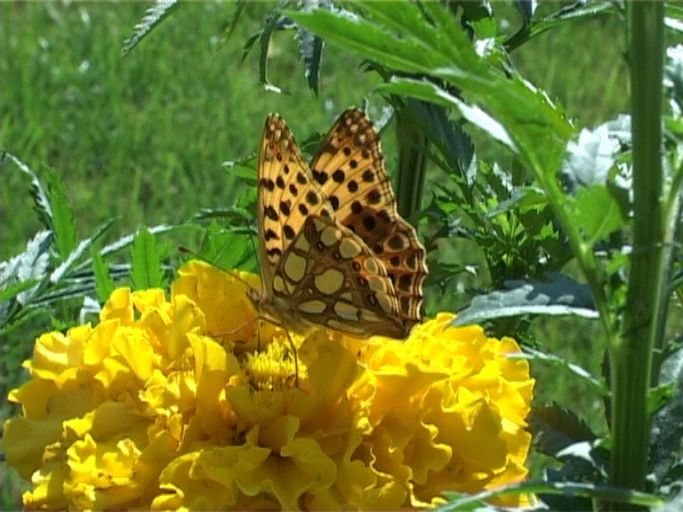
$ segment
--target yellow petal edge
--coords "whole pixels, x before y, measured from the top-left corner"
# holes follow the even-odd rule
[[[525,428],[534,386],[526,360],[507,357],[520,350],[515,340],[488,338],[480,326],[452,327],[453,314],[444,313],[416,327],[405,343],[382,337],[360,340],[322,329],[304,338],[260,321],[245,294],[246,288],[235,276],[193,260],[180,268],[168,301],[161,289],[132,292],[126,288],[116,289],[102,309],[99,323],[41,335],[36,341],[32,359],[26,362],[31,380],[10,393],[9,400],[21,406],[21,414],[6,421],[2,445],[8,464],[32,485],[22,498],[26,509],[99,509],[208,510],[226,509],[379,510],[438,507],[445,491],[472,493],[523,480],[531,437]],[[525,496],[500,499],[499,505],[525,505]],[[241,279],[258,287],[258,277],[235,271]],[[296,376],[290,338],[297,347],[298,369]]]

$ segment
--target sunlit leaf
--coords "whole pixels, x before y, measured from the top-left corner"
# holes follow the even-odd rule
[[[665,500],[656,495],[635,491],[628,489],[575,481],[553,482],[525,481],[525,482],[512,484],[474,494],[464,495],[452,493],[444,493],[445,498],[451,500],[446,504],[442,505],[436,510],[443,511],[458,511],[463,507],[473,503],[488,501],[495,497],[524,494],[541,495],[539,494],[573,497],[577,496],[621,503],[654,507],[663,505]],[[585,508],[575,508],[572,510],[589,510]]]
[[[661,482],[674,463],[678,462],[683,438],[683,349],[679,349],[668,357],[661,368],[659,381],[660,385],[670,385],[673,392],[668,401],[653,417],[652,426],[651,445],[654,476]]]
[[[14,257],[8,261],[0,263],[0,286],[4,289],[17,283],[41,281],[47,278],[47,272],[49,264],[49,252],[52,245],[52,233],[49,231],[40,231],[27,243],[25,251],[19,255]],[[16,297],[18,302],[23,305],[28,304],[33,297],[39,285],[35,285],[29,289],[19,292]]]
[[[161,267],[161,259],[155,238],[148,229],[142,228],[135,236],[131,250],[131,276],[135,290],[143,290],[163,286],[163,273]]]
[[[598,184],[605,185],[610,170],[614,166],[616,155],[620,147],[619,141],[610,132],[609,127],[605,124],[592,131],[584,129],[580,133],[577,141],[571,141],[567,147],[567,153],[562,168],[562,175],[570,192],[574,193],[579,186],[587,187]]]
[[[95,291],[100,302],[104,303],[110,296],[114,289],[114,282],[109,271],[109,269],[103,258],[98,250],[94,249],[91,252],[93,269],[95,280]]]
[[[610,193],[605,185],[594,185],[587,188],[581,188],[578,193],[573,207],[571,220],[575,222],[581,228],[585,235],[592,243],[605,237],[623,226],[623,221],[618,203]]]
[[[53,231],[55,246],[62,262],[66,260],[71,252],[75,249],[77,242],[77,234],[72,210],[66,195],[63,183],[55,171],[48,167],[43,167],[37,176],[46,184],[47,198],[49,205],[50,224],[49,227]]]
[[[594,304],[590,290],[586,285],[577,282],[561,274],[553,274],[549,282],[535,282],[513,281],[506,282],[507,290],[497,290],[488,294],[475,297],[469,307],[459,313],[453,325],[463,325],[482,322],[489,319],[521,315],[574,315],[589,318],[598,318],[598,313],[594,308]]]
[[[526,346],[524,352],[518,354],[510,355],[509,358],[521,358],[529,360],[533,364],[544,364],[549,365],[566,372],[575,379],[588,385],[595,392],[600,396],[609,397],[610,391],[609,387],[603,380],[596,377],[582,367],[556,355],[539,351]]]
[[[114,220],[110,220],[98,227],[97,232],[93,236],[80,241],[68,256],[57,268],[53,270],[50,276],[50,282],[54,284],[60,281],[64,275],[68,273],[86,252],[89,250],[93,243],[103,236],[114,224]]]
[[[135,25],[133,33],[122,43],[122,53],[124,56],[129,54],[132,49],[144,38],[173,12],[179,4],[178,0],[156,0],[154,4],[148,8],[140,21]]]

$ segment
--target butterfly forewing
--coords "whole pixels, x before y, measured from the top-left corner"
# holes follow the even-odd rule
[[[294,138],[283,119],[278,114],[272,114],[266,120],[259,157],[258,204],[258,215],[261,262],[261,275],[268,292],[272,284],[274,269],[302,227],[308,215],[318,215],[332,218],[332,207],[319,189],[313,182],[309,167],[302,157]]]
[[[427,272],[425,251],[413,227],[398,215],[395,198],[384,163],[379,136],[365,114],[358,109],[350,108],[342,114],[325,138],[318,153],[311,163],[312,174],[335,211],[335,219],[356,233],[384,265],[395,288],[401,316],[411,325],[420,321],[420,309],[423,298],[422,285]]]

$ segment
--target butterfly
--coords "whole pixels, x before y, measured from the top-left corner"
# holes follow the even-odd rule
[[[378,134],[363,111],[351,107],[340,116],[324,139],[318,152],[309,165],[304,159],[285,121],[276,113],[266,119],[258,161],[258,230],[262,289],[250,289],[248,295],[261,315],[275,323],[300,333],[306,333],[318,325],[360,337],[382,335],[402,339],[408,336],[413,325],[420,322],[423,297],[422,284],[427,272],[426,255],[413,227],[400,217],[385,165]]]

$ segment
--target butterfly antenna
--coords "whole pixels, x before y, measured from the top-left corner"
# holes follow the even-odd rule
[[[193,250],[183,246],[179,246],[178,251],[185,254],[188,254],[197,259],[212,266],[217,268],[226,273],[243,284],[248,288],[254,290],[255,288],[245,280],[238,275],[234,271],[224,268],[209,260],[205,257]]]

